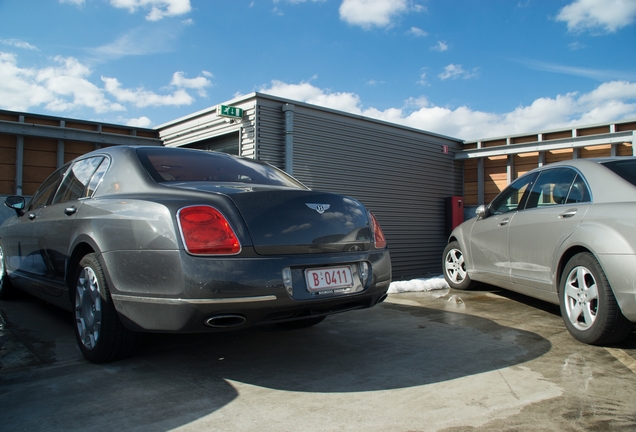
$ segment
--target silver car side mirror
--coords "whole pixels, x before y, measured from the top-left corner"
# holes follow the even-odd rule
[[[485,205],[481,205],[477,207],[476,212],[476,216],[480,219],[482,219],[486,217],[487,213],[487,208]]]

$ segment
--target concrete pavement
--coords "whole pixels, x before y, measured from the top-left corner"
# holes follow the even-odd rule
[[[475,292],[439,291],[390,295],[388,301],[376,308],[332,316],[316,327],[290,331],[268,326],[240,332],[197,335],[147,335],[135,358],[100,366],[84,361],[75,343],[69,314],[27,296],[0,305],[6,323],[0,333],[0,431],[98,430],[263,431],[450,431],[544,430],[549,431],[636,430],[636,333],[620,346],[609,348],[586,346],[569,337],[555,306],[493,288]]]

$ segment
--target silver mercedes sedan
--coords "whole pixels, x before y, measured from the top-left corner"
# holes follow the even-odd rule
[[[615,344],[625,339],[631,332],[636,321],[636,157],[614,157],[601,159],[582,159],[559,162],[536,169],[515,180],[488,205],[478,207],[476,217],[463,223],[452,232],[443,254],[443,268],[446,281],[453,289],[468,289],[481,282],[507,289],[559,305],[566,327],[573,337],[582,342],[597,345]]]

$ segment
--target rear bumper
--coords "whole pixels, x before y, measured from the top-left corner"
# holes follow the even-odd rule
[[[160,299],[135,296],[112,296],[124,325],[133,330],[184,333],[226,331],[305,318],[329,315],[341,312],[372,307],[384,299],[387,287],[385,290],[380,289],[370,293],[360,294],[346,298],[334,298],[324,301],[314,301],[307,303],[286,304],[285,299],[273,296],[269,296],[233,299],[188,299]]]
[[[114,252],[102,255],[114,304],[125,326],[132,330],[166,332],[204,332],[245,328],[250,326],[332,314],[351,310],[371,307],[383,300],[391,281],[391,264],[388,250],[366,253],[298,255],[272,257],[214,258],[193,257],[176,251],[147,252]],[[356,293],[325,295],[318,298],[308,296],[305,281],[294,278],[292,295],[288,293],[283,283],[282,268],[298,269],[355,264],[362,261],[370,263],[372,277],[362,291]],[[148,262],[160,264],[149,269]]]

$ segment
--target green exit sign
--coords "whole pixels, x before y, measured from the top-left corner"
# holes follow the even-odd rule
[[[243,116],[243,109],[236,107],[229,106],[225,105],[218,105],[217,110],[218,115],[220,116],[236,118],[242,118]]]

